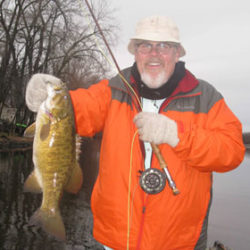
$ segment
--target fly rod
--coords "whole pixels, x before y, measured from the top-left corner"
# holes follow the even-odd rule
[[[169,185],[172,190],[173,194],[176,195],[180,193],[175,184],[167,167],[167,165],[157,145],[153,143],[151,143],[151,145],[152,149],[158,160],[161,168],[163,169],[166,175],[167,180]],[[107,48],[118,71],[118,72],[121,77],[121,79],[126,87],[128,89],[127,83],[125,80],[125,79],[122,74],[118,64],[108,43],[96,18],[88,2],[88,0],[85,0],[85,2],[92,17],[98,29]],[[128,93],[130,93],[129,90],[128,91]]]

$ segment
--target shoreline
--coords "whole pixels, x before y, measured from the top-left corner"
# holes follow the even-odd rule
[[[10,135],[0,134],[0,152],[19,151],[23,151],[30,150],[32,149],[33,139],[33,138],[24,137],[16,135]]]

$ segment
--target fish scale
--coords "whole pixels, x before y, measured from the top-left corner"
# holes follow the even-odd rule
[[[33,146],[33,154],[34,170],[26,181],[24,187],[25,191],[36,192],[42,191],[43,197],[41,206],[34,214],[31,218],[31,223],[39,225],[46,231],[60,240],[65,240],[66,238],[64,225],[60,214],[59,203],[64,190],[68,192],[77,193],[81,187],[82,183],[82,172],[77,162],[76,145],[76,139],[74,119],[74,115],[71,100],[66,86],[63,82],[55,83],[46,82],[44,87],[47,88],[47,98],[41,103],[39,107],[35,126],[30,127],[35,130]],[[26,95],[29,95],[29,90],[35,87],[36,82],[33,78],[27,85]],[[27,129],[25,135],[29,135],[34,132]],[[30,97],[28,102],[32,104],[32,100]]]

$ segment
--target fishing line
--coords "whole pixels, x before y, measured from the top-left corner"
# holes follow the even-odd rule
[[[117,64],[112,52],[107,44],[106,45],[106,46],[108,49],[113,60],[111,61],[104,51],[103,50],[100,44],[94,31],[94,27],[90,24],[92,23],[89,17],[84,8],[83,4],[81,0],[78,0],[80,7],[85,16],[88,18],[88,25],[89,30],[92,30],[95,43],[97,47],[103,56],[110,65],[117,70],[119,76],[125,84],[134,95],[139,105],[142,110],[142,105],[140,100],[137,94],[125,78],[121,72],[119,68],[118,64]],[[106,41],[102,32],[100,28],[99,31],[101,34],[105,43],[106,43]],[[92,12],[90,7],[87,1],[85,0],[86,3],[90,11],[91,12]],[[95,19],[94,15],[92,13],[92,17]],[[131,95],[132,101],[133,99]],[[129,91],[128,94],[130,95]]]
[[[88,18],[88,28],[93,31],[93,35],[95,43],[99,50],[106,60],[111,66],[116,68],[119,76],[134,95],[141,109],[142,109],[142,105],[140,100],[138,96],[134,90],[130,85],[125,78],[121,73],[118,66],[112,61],[106,55],[97,39],[96,35],[95,35],[93,26],[91,25],[91,21],[83,6],[82,1],[78,0],[81,9],[84,14],[84,16]],[[134,143],[137,133],[138,135],[138,130],[134,133],[133,138],[131,143],[130,162],[129,172],[128,181],[128,194],[127,201],[128,199],[127,216],[127,244],[126,249],[129,250],[130,229],[130,223],[132,219],[132,208],[130,196],[131,192],[131,185],[132,173],[133,153]],[[131,95],[132,101],[133,99]],[[132,201],[133,202],[134,197]],[[112,51],[111,54],[112,56]]]
[[[128,198],[127,219],[127,250],[129,250],[129,246],[130,230],[130,217],[132,213],[132,210],[130,215],[130,205],[131,201],[130,197],[131,189],[132,170],[133,156],[133,150],[135,138],[138,133],[138,129],[134,134],[131,144],[130,161],[129,176],[128,181],[129,179],[128,186]],[[132,221],[132,218],[131,219]]]
[[[135,101],[133,97],[134,97],[136,98],[142,110],[142,106],[140,101],[137,95],[134,91],[130,85],[122,75],[121,71],[115,58],[110,48],[99,24],[88,2],[88,0],[84,0],[98,29],[107,48],[119,73],[120,77],[123,82],[125,87],[126,87],[128,94],[131,98],[133,103]],[[160,166],[164,171],[166,175],[166,177],[168,181],[169,186],[172,190],[173,194],[176,195],[180,193],[176,186],[174,181],[171,176],[170,172],[168,170],[167,164],[165,160],[161,154],[160,150],[157,145],[151,142],[151,147],[159,162]],[[101,47],[100,47],[98,42],[96,41],[97,46],[99,47],[101,51],[102,51]],[[154,173],[147,177],[152,177],[156,180],[153,175],[156,173]],[[135,95],[133,96],[131,95],[130,90]],[[150,184],[150,181],[146,182]],[[104,52],[102,52],[103,54],[104,56]],[[162,179],[161,177],[159,180]],[[105,58],[107,58],[106,55]],[[90,22],[89,25],[90,27]]]
[[[85,0],[85,2],[93,19],[94,19],[96,25],[110,54],[113,60],[113,62],[111,62],[102,49],[98,41],[93,28],[92,28],[90,19],[89,22],[88,27],[92,29],[93,30],[93,34],[96,46],[98,47],[101,53],[109,64],[114,67],[115,65],[118,72],[118,74],[123,82],[125,87],[126,87],[128,95],[131,97],[133,103],[135,97],[142,111],[142,105],[140,100],[138,96],[132,87],[127,81],[122,74],[115,58],[109,46],[103,33],[87,0]],[[169,185],[172,190],[174,195],[177,195],[179,192],[167,168],[167,165],[158,147],[153,143],[151,143],[152,148],[157,158],[162,169],[164,169]],[[129,249],[130,222],[129,218],[130,204],[131,181],[132,165],[132,152],[134,144],[135,137],[138,132],[138,129],[134,134],[131,147],[130,161],[129,180],[128,201],[128,221],[127,242],[127,249]],[[80,7],[87,18],[88,16],[89,15],[85,13],[85,9],[83,8],[82,3],[80,0],[78,0]],[[132,94],[130,92],[131,90]]]

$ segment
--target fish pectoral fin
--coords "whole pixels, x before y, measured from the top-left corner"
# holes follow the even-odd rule
[[[77,162],[76,162],[71,176],[69,180],[64,189],[66,191],[70,193],[76,194],[80,189],[82,185],[83,181],[83,175],[82,170]]]
[[[42,125],[40,132],[40,138],[42,141],[46,140],[49,135],[50,131],[50,126],[51,124],[50,119],[47,124]]]
[[[26,137],[30,138],[34,137],[36,126],[36,122],[33,123],[25,129],[23,136]]]
[[[43,230],[57,238],[58,240],[62,241],[66,241],[66,236],[64,224],[60,213],[59,209],[55,210],[54,212],[50,212],[50,210],[44,210],[41,208],[37,210],[31,218],[29,224],[32,225],[37,225],[42,227],[44,229]]]
[[[25,182],[24,185],[24,191],[27,192],[41,193],[42,191],[42,189],[37,180],[36,175],[35,177],[35,172],[33,171],[29,176]]]

